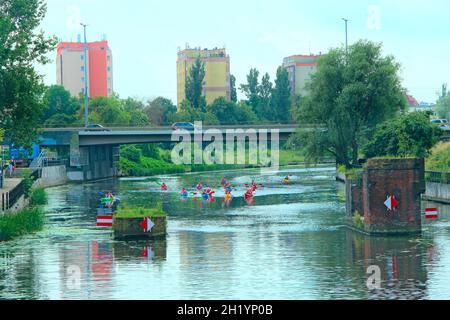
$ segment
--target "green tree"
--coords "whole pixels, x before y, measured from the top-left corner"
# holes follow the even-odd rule
[[[273,91],[272,100],[273,108],[273,112],[277,116],[272,120],[278,120],[284,122],[290,120],[291,98],[291,90],[287,70],[280,66],[277,70],[277,75],[275,81],[275,87]]]
[[[258,114],[259,96],[259,73],[258,69],[252,68],[247,76],[247,82],[246,84],[242,84],[240,85],[240,89],[245,95],[247,99],[247,103],[252,109],[256,114]]]
[[[373,139],[365,146],[364,151],[367,158],[382,156],[396,156],[405,157],[409,156],[418,157],[427,157],[431,149],[440,139],[442,135],[442,130],[436,125],[429,122],[430,114],[426,112],[420,112],[406,113],[395,119],[386,121],[378,125]]]
[[[194,108],[204,112],[206,108],[206,101],[203,95],[204,78],[206,74],[205,70],[205,66],[199,55],[190,70],[189,75],[186,80],[185,90],[186,94],[186,98],[191,104]]]
[[[46,125],[55,126],[63,126],[72,124],[77,121],[77,113],[80,107],[79,102],[77,98],[71,97],[70,92],[66,90],[63,86],[54,85],[47,88],[44,97],[44,103],[46,107],[42,120]]]
[[[140,101],[130,98],[126,98],[128,99],[122,100],[123,107],[123,111],[129,116],[129,120],[128,124],[132,126],[145,126],[150,125],[150,121],[148,116],[144,111],[144,104]]]
[[[169,119],[171,114],[177,113],[177,108],[170,99],[159,97],[150,102],[144,110],[150,120],[152,124],[156,125],[161,126],[169,124]]]
[[[273,85],[270,80],[270,76],[267,72],[262,78],[261,84],[259,85],[258,90],[259,99],[258,100],[258,105],[256,114],[261,120],[265,119],[266,120],[274,120],[275,116],[272,107],[272,101]]]
[[[140,148],[139,148],[135,145],[124,145],[126,146],[121,146],[120,151],[120,156],[131,161],[138,163],[140,163],[140,159],[142,155],[142,152]]]
[[[142,156],[143,156],[156,159],[160,159],[160,155],[158,145],[156,144],[142,144],[138,146],[141,150]]]
[[[37,73],[34,67],[37,64],[48,64],[47,53],[54,49],[56,42],[55,38],[47,38],[42,31],[36,31],[46,12],[46,6],[43,0],[1,0],[0,6],[0,126],[5,129],[5,136],[19,145],[30,147],[37,135],[44,109],[42,98],[45,90],[42,79]]]
[[[447,90],[447,85],[443,83],[442,87],[442,91],[436,104],[435,109],[436,112],[439,118],[446,118],[450,119],[450,95]]]
[[[210,112],[203,112],[193,107],[189,101],[183,100],[180,106],[180,110],[176,113],[170,114],[169,117],[169,121],[173,123],[176,122],[190,122],[194,123],[196,121],[202,121],[204,125],[213,125],[220,124],[220,122],[215,115]]]
[[[215,115],[221,124],[241,124],[254,123],[258,117],[254,113],[249,106],[244,103],[237,104],[233,102],[227,100],[223,97],[219,97],[212,104],[208,105],[207,109],[211,114]]]
[[[320,59],[317,73],[313,75],[309,87],[310,95],[304,98],[296,112],[299,123],[315,125],[315,130],[299,134],[305,148],[307,157],[317,160],[328,152],[334,155],[338,164],[343,164],[347,166],[357,165],[360,147],[373,133],[376,126],[385,120],[393,117],[406,106],[405,91],[401,86],[401,81],[398,74],[400,66],[392,56],[382,56],[382,46],[371,42],[360,41],[349,47],[348,58],[345,49],[333,49],[326,55]]]
[[[231,75],[230,78],[230,97],[231,101],[236,103],[237,101],[237,96],[236,83],[236,79],[234,75]]]

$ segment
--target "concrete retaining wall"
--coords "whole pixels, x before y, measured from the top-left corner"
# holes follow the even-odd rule
[[[424,196],[425,199],[441,202],[450,203],[450,185],[448,184],[434,183],[427,182],[426,185],[426,192]]]
[[[44,188],[56,186],[65,184],[67,182],[67,178],[66,167],[63,165],[60,166],[46,167],[42,169],[41,178],[36,181],[35,183],[35,187],[39,187]]]

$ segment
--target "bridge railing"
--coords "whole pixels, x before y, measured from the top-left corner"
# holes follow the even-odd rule
[[[426,171],[425,174],[425,178],[426,182],[437,183],[446,184],[450,184],[450,172],[440,172],[430,171]]]

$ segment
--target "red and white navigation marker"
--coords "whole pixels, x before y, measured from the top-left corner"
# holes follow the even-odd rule
[[[144,232],[148,233],[149,232],[153,229],[154,225],[154,224],[150,218],[144,218],[144,219],[140,224]]]
[[[398,207],[399,203],[395,198],[395,196],[389,196],[385,202],[384,201],[384,205],[389,209],[387,210],[394,210]]]
[[[438,219],[439,217],[438,213],[438,209],[436,208],[426,208],[425,211],[425,218],[428,219]]]
[[[113,225],[113,216],[111,215],[99,215],[101,216],[97,216],[97,226],[100,227],[112,227]]]

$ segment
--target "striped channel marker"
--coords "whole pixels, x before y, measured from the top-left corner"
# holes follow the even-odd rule
[[[438,209],[436,208],[426,208],[425,211],[425,218],[428,219],[438,219],[439,217],[438,213]]]
[[[97,227],[112,227],[113,225],[113,216],[111,215],[100,215],[98,216],[97,217]]]

